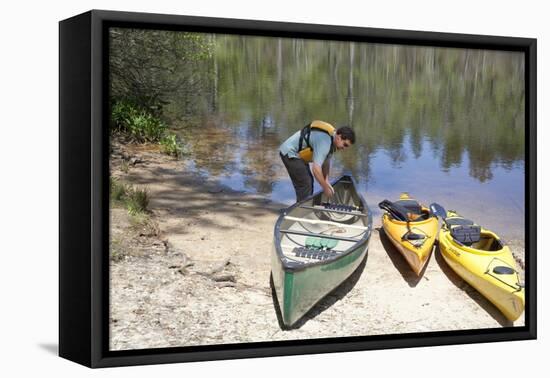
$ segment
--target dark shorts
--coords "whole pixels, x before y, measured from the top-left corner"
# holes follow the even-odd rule
[[[289,174],[296,193],[296,201],[299,202],[303,200],[312,194],[313,194],[313,178],[308,164],[299,158],[290,158],[286,155],[279,154]]]

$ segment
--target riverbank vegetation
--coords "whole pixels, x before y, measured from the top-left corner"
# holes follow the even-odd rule
[[[149,202],[149,195],[147,189],[141,189],[125,183],[115,178],[111,177],[110,186],[111,200],[116,204],[121,205],[127,209],[129,214],[137,216],[146,214],[148,210],[147,209]]]
[[[113,133],[123,135],[132,143],[159,143],[162,151],[167,154],[176,157],[180,157],[184,155],[186,151],[182,143],[174,133],[169,131],[167,125],[159,117],[152,114],[146,110],[128,101],[120,101],[113,104],[111,112],[111,129]]]
[[[180,157],[185,154],[185,142],[169,127],[174,121],[173,115],[168,112],[166,106],[181,98],[187,99],[184,107],[193,107],[192,102],[199,98],[198,94],[206,81],[206,79],[199,68],[211,54],[212,48],[211,40],[204,34],[138,29],[115,28],[110,31],[110,99],[111,115],[110,124],[112,133],[121,134],[129,143],[152,143],[161,145],[161,151],[171,156]]]

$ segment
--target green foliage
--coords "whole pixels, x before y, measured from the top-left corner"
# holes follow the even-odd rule
[[[118,203],[122,203],[127,209],[130,215],[146,214],[149,201],[149,195],[147,189],[140,189],[124,183],[115,178],[111,177],[110,182],[110,197],[113,202]]]
[[[113,98],[126,98],[156,116],[162,114],[162,109],[169,101],[170,96],[183,90],[190,93],[195,93],[203,88],[205,84],[200,68],[211,55],[212,51],[212,44],[208,35],[201,33],[193,33],[140,29],[112,28],[110,32],[110,74],[111,93]]]
[[[127,135],[135,141],[140,143],[149,142],[159,142],[166,131],[167,125],[158,118],[128,101],[117,101],[112,105],[111,116],[111,124],[113,129]]]
[[[134,139],[139,142],[159,142],[167,127],[162,121],[150,114],[142,112],[132,117],[127,125],[127,130]]]
[[[139,109],[134,105],[128,101],[115,101],[111,108],[111,127],[116,130],[121,131],[126,131],[127,125],[131,122],[131,118],[135,116],[139,113]]]
[[[129,214],[134,215],[146,213],[149,202],[149,197],[148,193],[146,189],[137,189],[132,187],[127,191],[126,204]]]
[[[163,152],[171,156],[180,157],[185,154],[184,149],[182,145],[178,140],[177,136],[175,134],[169,133],[163,136],[160,141],[160,144],[162,147]]]

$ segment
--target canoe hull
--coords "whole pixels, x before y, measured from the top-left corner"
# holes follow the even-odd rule
[[[367,244],[357,248],[352,252],[340,259],[324,265],[316,265],[303,270],[286,270],[278,256],[274,245],[272,252],[272,276],[275,289],[279,303],[283,323],[287,326],[291,326],[301,318],[323,298],[346,280],[358,267],[367,255],[368,249]]]
[[[274,229],[274,239],[271,254],[272,278],[283,324],[287,327],[291,327],[327,295],[348,279],[364,260],[368,252],[368,244],[372,230],[372,216],[365,201],[356,190],[356,184],[350,176],[343,176],[332,183],[335,193],[335,204],[326,205],[327,200],[321,191],[290,207],[279,217]],[[299,250],[304,248],[308,251],[304,256]],[[325,242],[334,241],[331,247]],[[319,240],[320,246],[314,244]]]

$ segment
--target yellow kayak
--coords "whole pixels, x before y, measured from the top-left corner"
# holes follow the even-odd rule
[[[509,320],[514,321],[521,315],[524,309],[525,297],[525,290],[521,284],[515,261],[510,250],[494,232],[485,229],[462,217],[453,211],[448,211],[442,228],[439,233],[439,244],[441,253],[447,263],[453,270],[497,307]]]
[[[383,228],[386,234],[396,248],[404,257],[414,272],[418,275],[420,275],[431,254],[438,230],[438,220],[436,216],[432,214],[430,210],[413,199],[406,193],[402,193],[398,201],[392,202],[385,200],[379,203],[379,207],[386,211],[382,217]]]

